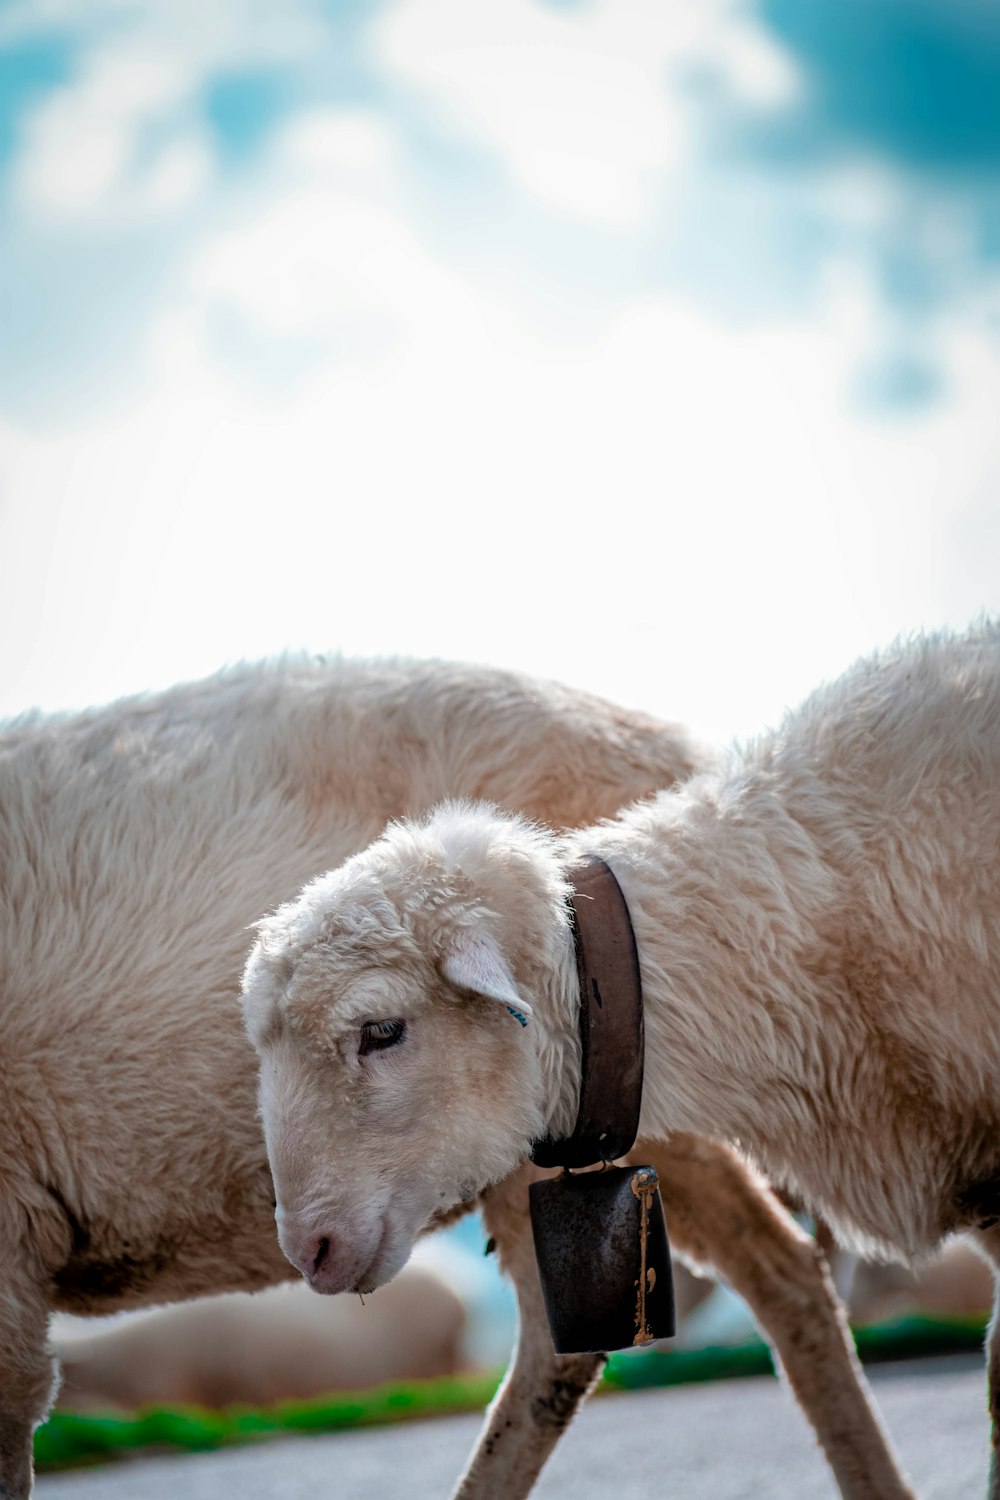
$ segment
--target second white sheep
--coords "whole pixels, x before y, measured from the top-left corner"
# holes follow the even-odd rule
[[[739,1142],[775,1181],[794,1187],[855,1247],[907,1260],[922,1255],[953,1231],[973,1230],[994,1261],[1000,1251],[1000,722],[1000,629],[989,626],[962,637],[927,638],[864,661],[732,763],[599,826],[561,838],[489,808],[450,803],[422,822],[405,822],[263,922],[244,977],[246,1020],[261,1057],[261,1099],[284,1249],[323,1290],[376,1287],[396,1273],[429,1215],[472,1196],[516,1167],[539,1135],[567,1133],[575,1116],[579,1069],[577,977],[567,902],[569,869],[587,851],[600,855],[616,874],[633,916],[646,1000],[646,1077],[640,1133],[648,1138],[685,1130]]]

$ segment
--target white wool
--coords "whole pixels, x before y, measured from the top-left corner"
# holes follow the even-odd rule
[[[309,1161],[340,1210],[362,1203],[378,1175],[377,1218],[393,1246],[369,1260],[363,1275],[373,1284],[390,1273],[428,1207],[495,1180],[523,1160],[530,1146],[533,1114],[558,1131],[573,1119],[579,1065],[573,1025],[578,999],[562,873],[588,850],[605,858],[620,882],[633,918],[645,995],[647,1052],[641,1135],[663,1139],[683,1130],[738,1143],[774,1180],[792,1185],[849,1241],[903,1259],[927,1252],[952,1231],[988,1229],[1000,1211],[1000,670],[1000,627],[987,624],[962,636],[944,634],[907,641],[862,662],[725,765],[597,826],[561,838],[486,807],[455,804],[389,833],[331,878],[317,922],[333,939],[315,958],[306,981],[285,972],[270,993],[287,1055],[325,1029],[337,1046],[323,1064],[324,1087],[338,1081],[354,1098],[349,1132],[338,1133],[331,1159]],[[494,1005],[454,993],[440,962],[457,934],[482,929],[497,943],[518,992],[534,1011],[528,1028],[503,1031]],[[370,964],[381,911],[393,912],[386,962],[397,978],[392,1005],[408,1028],[398,1047],[375,1060],[357,1057],[357,1016],[337,998]],[[273,1158],[289,1161],[288,1120],[269,1137]],[[346,1277],[354,1263],[347,1243],[338,1250]],[[294,901],[276,919],[296,928]],[[440,1129],[441,1099],[454,1128]],[[388,1089],[397,1108],[380,1108]]]
[[[486,797],[561,826],[581,822],[688,773],[695,758],[681,732],[581,693],[496,670],[445,663],[294,660],[237,667],[209,680],[82,714],[26,717],[0,730],[0,998],[4,1022],[0,1066],[0,1494],[20,1500],[30,1488],[30,1431],[48,1405],[54,1376],[45,1330],[51,1307],[87,1313],[257,1286],[294,1274],[276,1244],[271,1179],[256,1111],[256,1068],[237,1004],[240,975],[256,918],[374,837],[390,818],[420,812],[445,796]]]

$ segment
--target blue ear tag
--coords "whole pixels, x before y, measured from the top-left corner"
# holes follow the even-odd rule
[[[526,1027],[528,1023],[527,1018],[524,1014],[511,1006],[507,1005],[507,1010],[519,1023],[522,1027]]]

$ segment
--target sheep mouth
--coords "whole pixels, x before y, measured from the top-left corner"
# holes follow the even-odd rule
[[[395,1275],[395,1270],[388,1276],[380,1275],[379,1264],[386,1256],[385,1252],[392,1236],[392,1227],[388,1218],[383,1221],[382,1230],[374,1253],[366,1268],[350,1290],[360,1296],[369,1295]]]

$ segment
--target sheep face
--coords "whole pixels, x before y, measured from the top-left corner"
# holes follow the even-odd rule
[[[542,1129],[540,1072],[525,1011],[499,947],[484,931],[451,927],[451,936],[432,958],[387,903],[359,903],[349,897],[344,904],[326,902],[320,939],[292,952],[266,931],[250,958],[243,988],[248,1028],[260,1055],[260,1105],[277,1200],[276,1216],[282,1249],[315,1289],[325,1292],[371,1289],[389,1280],[405,1263],[415,1238],[438,1214],[475,1198],[485,1187],[513,1170]]]

